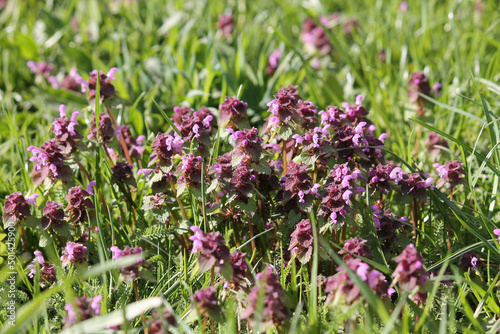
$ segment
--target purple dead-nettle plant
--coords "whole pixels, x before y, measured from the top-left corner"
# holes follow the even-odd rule
[[[235,250],[230,257],[230,262],[233,272],[232,277],[230,281],[226,281],[224,286],[233,290],[239,290],[248,288],[250,283],[253,281],[253,277],[250,274],[249,267],[245,258],[246,253],[241,253]]]
[[[308,172],[309,166],[299,163],[292,162],[289,163],[286,177],[284,179],[283,188],[281,196],[281,199],[284,203],[284,208],[287,212],[292,210],[297,211],[301,210],[307,212],[311,210],[314,199],[319,197],[319,191],[320,185],[312,183],[312,179]]]
[[[464,164],[459,161],[450,161],[441,166],[438,162],[433,165],[441,178],[437,181],[437,186],[439,187],[445,184],[445,183],[449,183],[451,187],[454,187],[461,183],[464,183],[465,179],[464,180],[465,172],[462,167]]]
[[[42,213],[41,224],[43,229],[45,230],[49,229],[55,233],[61,235],[66,235],[65,231],[68,227],[68,223],[65,219],[67,216],[62,208],[62,204],[59,204],[52,201],[47,201]]]
[[[195,138],[198,144],[197,148],[198,154],[207,157],[209,154],[209,149],[211,144],[210,140],[211,122],[214,116],[210,115],[206,115],[204,120],[195,115],[196,111],[192,116],[188,117],[184,117],[179,129],[183,141],[189,143]]]
[[[215,319],[221,319],[222,310],[218,302],[218,299],[215,293],[215,287],[209,287],[197,291],[190,297],[192,302],[192,306],[197,312],[200,316],[204,316],[211,317]]]
[[[344,111],[335,106],[328,106],[325,112],[323,110],[319,112],[321,125],[329,125],[335,128],[341,126],[343,121],[345,117]]]
[[[69,155],[77,151],[77,145],[80,139],[84,137],[74,128],[79,124],[76,118],[79,114],[79,112],[73,112],[70,119],[67,118],[66,113],[66,108],[63,104],[59,107],[60,115],[61,117],[56,119],[52,124],[52,131],[55,135],[56,142],[60,147],[61,153],[65,155]]]
[[[277,131],[284,140],[287,140],[291,136],[294,129],[294,125],[303,123],[304,121],[297,111],[298,106],[297,104],[299,100],[298,93],[294,90],[287,88],[281,88],[274,97],[275,99],[268,103],[269,111],[271,114],[268,119],[268,127],[272,132]]]
[[[69,73],[62,78],[62,80],[59,80],[59,76],[50,76],[46,79],[51,84],[54,89],[60,89],[72,91],[77,92],[81,92],[81,83],[84,81],[78,73],[76,68],[72,67]]]
[[[123,162],[119,162],[113,167],[112,168],[113,176],[118,182],[122,182],[130,185],[135,187],[137,186],[136,181],[134,177],[132,172],[132,168],[133,166],[128,164],[128,163]]]
[[[54,66],[46,62],[41,62],[37,63],[32,60],[31,60],[27,62],[27,65],[30,69],[32,73],[40,75],[46,78],[48,78],[54,70]]]
[[[248,165],[242,164],[237,166],[233,173],[228,189],[230,192],[230,197],[233,201],[235,199],[240,202],[247,204],[249,199],[253,196],[255,179],[256,178],[252,169]]]
[[[262,139],[257,135],[258,131],[255,127],[251,129],[245,129],[241,131],[237,131],[233,132],[230,138],[234,143],[235,147],[234,147],[232,155],[232,165],[237,166],[241,164],[249,165],[252,163],[259,164],[260,160],[261,154],[263,150],[261,143]]]
[[[328,124],[323,127],[316,127],[306,132],[307,133],[303,136],[296,134],[292,136],[295,142],[295,146],[299,149],[302,162],[309,165],[314,165],[317,159],[328,154],[333,153],[333,148],[331,144],[330,139],[331,135],[329,131],[330,125]]]
[[[36,206],[36,199],[40,196],[36,194],[31,195],[27,198],[24,197],[21,192],[16,192],[5,197],[8,200],[4,203],[3,212],[4,225],[10,222],[15,222],[19,224],[27,218],[32,216],[31,214],[30,205]]]
[[[87,248],[81,244],[73,242],[68,242],[64,250],[64,254],[61,257],[62,266],[65,267],[71,263],[78,264],[83,264],[86,260],[87,256],[86,255]]]
[[[278,67],[281,59],[282,55],[281,51],[278,49],[274,51],[273,51],[269,57],[268,60],[266,67],[266,73],[271,76],[274,75],[274,74]]]
[[[127,267],[121,268],[120,275],[126,282],[131,283],[140,275],[140,271],[143,269],[143,265],[146,263],[142,257],[138,257],[135,264]],[[127,246],[122,250],[118,246],[113,246],[109,248],[113,253],[112,259],[118,259],[123,257],[132,255],[137,254],[142,254],[142,247],[134,247],[134,248]]]
[[[297,103],[297,113],[305,120],[300,125],[304,130],[308,130],[314,128],[319,122],[317,115],[318,111],[316,106],[314,106],[313,102],[309,101],[299,100]]]
[[[36,187],[40,185],[47,179],[52,181],[59,180],[65,183],[72,180],[73,174],[72,169],[63,162],[68,159],[62,154],[60,146],[56,144],[56,140],[53,139],[45,143],[39,148],[31,146],[26,149],[31,152],[34,156],[29,160],[34,162],[33,170],[31,174]]]
[[[392,168],[389,164],[385,165],[379,164],[376,167],[368,171],[369,175],[368,182],[369,186],[375,191],[379,191],[381,194],[386,195],[392,190],[395,185],[394,180],[391,176]]]
[[[221,14],[219,17],[218,23],[217,25],[219,30],[223,35],[227,37],[231,35],[232,34],[235,27],[235,22],[234,18],[232,14]]]
[[[167,172],[172,168],[172,160],[175,155],[182,153],[182,147],[184,142],[180,136],[175,132],[173,134],[165,133],[158,133],[155,140],[151,146],[152,152],[150,156],[150,161],[148,167],[158,164],[159,167],[163,167],[164,171]]]
[[[101,304],[102,296],[98,295],[94,297],[76,297],[74,302],[66,304],[64,308],[67,312],[67,313],[63,320],[64,326],[67,329],[78,322],[86,320],[96,316],[100,315],[101,311]]]
[[[449,146],[447,141],[438,134],[434,132],[430,132],[427,139],[425,144],[430,155],[432,160],[434,160],[441,152],[443,147],[444,148],[448,148]]]
[[[338,273],[336,275],[328,277],[325,291],[328,295],[326,300],[326,304],[330,304],[336,306],[344,297],[347,304],[351,304],[361,297],[360,289],[349,276],[348,271],[345,267],[342,266],[337,268]],[[345,265],[351,270],[377,294],[381,297],[385,297],[388,296],[389,290],[389,286],[383,274],[358,258],[350,258],[346,260]]]
[[[338,252],[339,254],[344,255],[343,260],[345,263],[347,260],[356,258],[356,256],[360,256],[369,258],[372,256],[372,252],[366,244],[367,240],[356,237],[345,241],[343,249]]]
[[[40,287],[45,288],[51,285],[56,281],[56,277],[55,272],[56,274],[55,265],[46,263],[44,257],[40,251],[36,250],[34,253],[35,257],[31,264],[26,267],[30,270],[27,277],[34,278],[37,272],[37,266],[39,271],[40,279]]]
[[[186,107],[177,106],[173,108],[174,112],[172,116],[172,120],[175,124],[180,125],[182,124],[184,118],[190,118],[194,110],[192,108]]]
[[[246,301],[247,306],[241,315],[241,319],[246,319],[254,327],[257,325],[255,321],[257,320],[256,313],[259,309],[261,315],[259,327],[260,331],[266,331],[269,327],[273,325],[279,328],[289,319],[289,311],[285,303],[286,295],[277,277],[273,271],[273,267],[267,266],[261,273],[257,274],[257,283],[251,290]],[[263,303],[262,309],[258,308],[260,303]],[[263,300],[261,299],[263,295]]]
[[[70,188],[68,195],[66,198],[69,202],[69,206],[65,209],[69,212],[69,217],[71,222],[76,226],[84,223],[88,221],[88,209],[93,209],[94,205],[92,201],[89,197],[94,195],[92,188],[96,183],[95,181],[91,181],[85,190],[81,186],[77,186]]]
[[[424,107],[430,104],[424,97],[423,98],[420,94],[428,96],[431,96],[431,87],[428,79],[423,72],[419,71],[411,74],[408,84],[408,89],[407,93],[408,97],[410,103],[417,105],[418,109],[418,114],[422,115],[425,112]]]
[[[177,321],[172,313],[169,308],[165,308],[161,313],[156,310],[152,310],[152,316],[149,320],[151,321],[148,327],[148,334],[168,334],[172,333],[168,330],[171,326],[173,328],[177,328]]]
[[[361,187],[356,187],[358,179],[361,172],[356,169],[352,171],[347,162],[342,165],[337,165],[330,171],[329,176],[324,187],[325,193],[323,196],[318,214],[320,216],[327,217],[327,222],[326,227],[331,226],[338,230],[342,226],[346,214],[353,211],[351,207],[352,195],[359,194],[365,190]]]
[[[413,301],[419,305],[425,303],[427,297],[427,293],[429,289],[429,281],[428,283],[429,274],[422,265],[425,263],[413,244],[409,244],[401,254],[393,260],[398,263],[392,275],[393,279],[391,286],[398,285],[404,292],[412,293],[418,286],[418,292],[412,297]]]
[[[232,161],[232,150],[216,158],[216,162],[210,168],[208,172],[210,174],[214,174],[218,182],[219,182],[223,189],[227,189],[232,179],[233,174]]]
[[[475,251],[470,251],[461,255],[460,261],[460,265],[462,269],[466,271],[470,270],[473,271],[477,270],[480,263],[477,256],[474,252]]]
[[[223,103],[219,105],[220,114],[219,117],[219,123],[221,127],[229,128],[235,130],[242,128],[248,127],[248,117],[246,111],[248,104],[240,100],[236,97],[227,97],[227,95]]]
[[[328,54],[331,50],[331,46],[329,38],[323,27],[319,25],[311,18],[307,18],[302,27],[301,39],[305,44],[307,49],[311,54],[316,52],[320,55],[324,55]],[[333,19],[330,17],[320,17],[320,22],[327,26],[328,26]]]
[[[392,249],[394,249],[394,245],[398,234],[405,226],[402,222],[406,222],[409,220],[405,217],[398,217],[389,209],[382,211],[376,206],[372,206],[373,211],[373,219],[375,228],[383,249],[383,251],[388,252]]]
[[[301,264],[305,264],[309,262],[311,258],[313,250],[313,240],[314,242],[312,226],[310,223],[309,219],[304,219],[297,224],[294,231],[291,236],[290,244],[288,250],[291,250],[297,257]]]
[[[97,133],[95,112],[93,113],[93,117],[91,121],[91,125],[90,134],[86,137],[90,140],[96,142],[97,140],[97,136],[99,136],[99,139],[103,141],[103,142],[107,142],[115,136],[116,134],[111,117],[106,113],[101,113],[99,117],[99,128]]]
[[[427,175],[428,174],[424,174],[425,179],[418,173],[414,173],[406,174],[402,172],[401,168],[397,167],[391,171],[390,175],[397,183],[403,195],[411,195],[416,199],[420,201],[425,201],[427,193],[426,192],[426,188],[434,189],[434,185],[431,183],[435,180]]]
[[[125,143],[129,152],[130,156],[136,159],[140,160],[145,149],[143,145],[143,141],[145,140],[145,136],[140,136],[135,139],[132,135],[130,131],[130,126],[118,126],[116,132],[118,133],[118,137],[120,140],[123,136],[123,140]],[[122,153],[124,153],[123,150],[122,148]]]
[[[342,104],[343,108],[345,109],[341,117],[344,119],[348,120],[351,124],[356,125],[360,123],[360,122],[364,122],[368,124],[368,125],[372,125],[371,121],[367,117],[368,111],[361,105],[363,98],[360,94],[356,98],[356,102],[354,105],[350,105],[347,103]]]
[[[369,144],[365,137],[365,132],[364,128],[367,123],[365,122],[359,122],[356,126],[352,126],[348,124],[341,126],[336,129],[337,130],[332,139],[334,143],[334,148],[337,152],[339,158],[346,160],[350,160],[354,157],[357,156],[365,160],[369,160],[369,157],[365,153],[364,146],[369,146]]]
[[[225,279],[230,281],[232,276],[232,271],[229,248],[227,247],[225,239],[220,234],[220,232],[203,233],[198,226],[191,226],[190,230],[196,233],[188,238],[193,241],[193,248],[192,250],[193,254],[200,253],[198,257],[198,263],[200,272],[203,273],[209,270],[215,266],[217,266]]]
[[[203,158],[200,156],[196,156],[191,153],[189,155],[181,157],[181,161],[178,166],[177,191],[177,196],[179,196],[185,191],[188,186],[191,191],[197,191],[201,190],[201,183],[203,180],[201,179]]]
[[[87,92],[87,96],[90,101],[94,100],[96,96],[97,84],[98,77],[99,77],[100,89],[100,99],[102,100],[113,97],[116,95],[115,89],[110,80],[116,81],[115,72],[119,69],[115,68],[111,68],[106,75],[104,72],[95,70],[90,73],[90,77],[88,81],[81,79],[80,81],[82,92]]]

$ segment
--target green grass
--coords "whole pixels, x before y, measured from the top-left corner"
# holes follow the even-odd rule
[[[330,236],[316,237],[312,265],[294,265],[278,271],[278,278],[290,300],[291,321],[280,332],[432,332],[495,332],[500,326],[498,275],[500,247],[493,230],[499,227],[500,133],[497,114],[500,103],[500,19],[496,1],[411,1],[405,14],[399,9],[400,1],[190,1],[139,0],[118,6],[117,1],[58,1],[10,0],[0,13],[0,199],[16,191],[40,195],[34,213],[38,218],[47,199],[64,204],[68,187],[59,183],[52,188],[35,187],[30,175],[33,166],[27,146],[40,146],[54,136],[49,130],[61,103],[71,112],[78,110],[82,133],[86,137],[93,111],[106,112],[104,104],[89,105],[86,95],[52,88],[46,80],[31,73],[26,64],[28,60],[47,61],[66,74],[73,65],[86,80],[93,69],[107,70],[117,67],[115,87],[118,97],[110,103],[119,124],[130,125],[133,136],[145,135],[147,148],[143,160],[135,162],[134,170],[146,168],[155,136],[175,126],[169,119],[175,106],[189,106],[196,110],[204,106],[217,109],[226,96],[237,96],[248,104],[250,124],[260,129],[269,114],[267,104],[282,86],[297,85],[300,95],[325,111],[327,106],[353,102],[360,93],[378,134],[386,132],[385,158],[404,165],[404,171],[421,170],[437,178],[433,163],[461,160],[467,173],[465,185],[457,186],[451,199],[448,192],[437,189],[428,192],[429,199],[420,209],[420,237],[413,241],[426,261],[426,269],[435,271],[427,303],[418,307],[402,292],[393,304],[376,296],[353,271],[348,274],[360,289],[362,298],[351,305],[343,304],[333,308],[324,307],[325,294],[317,283],[317,274],[328,276],[331,264],[344,265]],[[83,323],[73,332],[96,332],[121,319],[136,299],[133,285],[119,280],[118,264],[111,262],[110,245],[140,246],[147,251],[151,269],[150,278],[136,280],[142,310],[135,313],[124,332],[143,332],[142,312],[148,320],[159,302],[170,307],[178,320],[177,332],[210,332],[210,322],[205,326],[193,313],[190,297],[195,291],[212,285],[210,272],[201,275],[197,268],[197,255],[179,247],[190,225],[207,226],[216,215],[204,206],[213,196],[204,194],[199,201],[189,194],[180,198],[188,216],[183,218],[179,203],[174,198],[168,207],[179,223],[169,229],[158,225],[155,216],[142,209],[144,197],[151,195],[149,183],[139,176],[137,190],[115,184],[104,147],[79,154],[89,178],[81,171],[75,172],[76,182],[85,188],[90,180],[97,180],[93,228],[100,228],[86,244],[92,265],[89,271],[58,269],[58,282],[45,290],[26,276],[33,251],[41,248],[48,262],[58,264],[64,243],[56,237],[44,247],[39,246],[40,232],[25,227],[30,254],[24,254],[20,239],[17,246],[17,328],[6,326],[6,311],[0,309],[1,333],[46,333],[60,331],[66,303],[84,292],[89,296],[103,295],[101,313],[104,320],[90,319],[87,330]],[[256,245],[270,245],[274,237],[280,238],[276,250],[260,249],[253,254],[249,234],[240,248],[255,265],[254,275],[261,271],[265,262],[281,268],[287,257],[289,237],[294,225],[264,231],[264,221],[254,219]],[[319,58],[320,69],[311,66],[315,55],[307,52],[300,38],[301,26],[308,16],[319,22],[319,16],[340,11],[342,22],[328,33],[333,51]],[[374,254],[373,265],[389,277],[396,265],[378,242],[369,207],[379,199],[365,196],[355,217],[357,229],[348,230],[348,237],[365,236]],[[407,86],[410,73],[423,70],[432,84],[442,83],[442,96],[429,99],[426,115],[417,115],[417,107],[408,102]],[[234,316],[241,313],[246,295],[222,294],[221,286],[217,292],[226,320],[214,324],[215,332],[236,333],[241,323]],[[449,145],[435,158],[425,148],[430,130],[448,140]],[[481,270],[469,273],[459,269],[460,256],[473,249],[480,259]],[[218,16],[231,11],[236,19],[235,31],[227,38],[217,31]],[[212,138],[211,161],[230,147],[222,129]],[[410,205],[393,195],[386,200],[396,216],[410,217]],[[268,57],[276,48],[282,51],[281,63],[272,77],[265,72]],[[236,249],[237,232],[230,225],[217,227],[232,249]],[[360,24],[350,35],[344,32],[341,24],[352,17]],[[0,245],[0,262],[8,256],[3,241]],[[8,272],[3,260],[0,276],[4,282]],[[322,222],[312,210],[313,226]],[[452,232],[451,249],[447,247],[448,230]],[[453,281],[450,287],[439,280]]]

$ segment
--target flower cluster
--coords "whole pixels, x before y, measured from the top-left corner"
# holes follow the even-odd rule
[[[237,129],[242,127],[248,123],[248,117],[246,111],[248,104],[242,101],[235,97],[227,97],[227,95],[223,103],[219,105],[220,114],[219,117],[219,122],[222,127],[233,129]]]
[[[267,65],[266,66],[266,73],[271,76],[274,74],[279,65],[281,58],[281,52],[278,48],[277,50],[273,51],[270,56],[269,56]]]
[[[255,128],[250,129],[245,129],[241,131],[232,132],[231,139],[233,141],[235,146],[232,152],[232,161],[233,167],[240,164],[250,165],[252,162],[257,164],[259,163],[261,154],[263,150],[261,143],[262,139],[257,135],[258,130]]]
[[[59,204],[52,201],[47,201],[42,214],[41,224],[44,230],[50,227],[52,229],[56,231],[62,228],[67,225],[65,218],[67,217],[62,208],[62,204]]]
[[[290,162],[288,166],[288,169],[286,177],[284,181],[283,188],[282,200],[285,204],[284,208],[287,211],[295,210],[296,212],[300,210],[309,211],[314,198],[319,196],[318,190],[320,186],[319,184],[312,184],[312,178],[309,176],[308,171],[309,167],[300,163]]]
[[[132,169],[133,166],[123,162],[119,162],[113,167],[112,168],[113,176],[117,181],[126,183],[127,184],[134,186],[136,186],[136,182],[133,176]]]
[[[425,106],[427,100],[420,95],[420,94],[430,96],[431,94],[431,89],[430,84],[428,79],[423,72],[419,71],[420,72],[415,72],[411,74],[408,84],[408,93],[407,93],[410,103],[418,105],[419,111],[419,115],[424,113],[423,107]]]
[[[207,316],[216,317],[220,316],[221,308],[218,302],[217,296],[215,294],[215,287],[210,287],[208,288],[199,290],[194,293],[191,297],[192,304],[199,314],[203,316]]]
[[[193,241],[193,248],[192,250],[193,254],[200,253],[198,260],[199,268],[202,273],[207,271],[216,266],[218,266],[227,280],[230,279],[232,270],[231,266],[231,262],[229,249],[226,245],[225,239],[221,236],[219,232],[204,233],[198,226],[191,226],[190,230],[196,233],[188,238]]]
[[[273,96],[276,98],[267,104],[270,114],[268,121],[268,126],[273,130],[280,128],[280,134],[284,133],[285,129],[292,129],[293,123],[300,124],[304,121],[297,111],[298,107],[297,105],[299,97],[295,89],[288,87],[279,90],[277,94]]]
[[[86,259],[86,255],[87,247],[86,247],[81,244],[73,242],[68,242],[64,250],[64,254],[61,257],[62,266],[64,267],[71,263],[79,264],[83,263]]]
[[[313,249],[313,240],[314,242],[312,227],[310,223],[309,219],[304,219],[296,225],[295,230],[291,235],[290,245],[288,249],[295,253],[299,261],[303,264],[305,264],[310,261],[312,255]]]
[[[35,162],[33,168],[32,175],[35,185],[39,187],[47,177],[52,180],[59,180],[63,182],[67,182],[71,180],[73,176],[72,169],[63,162],[68,158],[63,156],[59,145],[55,144],[57,140],[53,139],[45,143],[39,148],[31,146],[26,149],[31,152],[32,152],[33,156],[30,160]]]
[[[88,214],[87,209],[94,209],[94,204],[88,197],[93,195],[92,187],[97,183],[95,181],[91,181],[85,190],[80,186],[70,188],[68,195],[66,198],[69,202],[67,209],[69,211],[69,215],[70,221],[76,225],[86,222],[88,219]]]
[[[21,192],[17,192],[10,195],[6,196],[7,201],[5,202],[3,210],[3,217],[6,222],[15,222],[20,223],[27,218],[31,216],[30,205],[37,206],[35,201],[38,197],[37,193],[32,195],[26,199]]]
[[[138,257],[135,264],[127,267],[122,268],[120,272],[121,274],[127,282],[131,282],[139,276],[139,272],[145,262],[142,257]],[[113,246],[109,248],[113,253],[112,259],[119,259],[119,258],[135,254],[142,254],[142,248],[140,247],[130,248],[132,247],[126,246],[122,251],[118,246]]]
[[[177,187],[178,195],[182,194],[187,185],[196,189],[200,189],[201,184],[202,180],[201,181],[202,166],[201,164],[204,159],[200,156],[195,156],[191,152],[189,155],[181,157],[181,162],[178,167],[179,175],[177,182]]]
[[[401,221],[407,222],[408,221],[406,217],[401,217],[399,218],[388,209],[382,212],[377,206],[372,206],[373,211],[373,217],[374,225],[376,229],[377,235],[381,243],[384,250],[389,250],[396,240],[398,232],[404,227],[403,223]]]
[[[232,14],[221,14],[219,17],[218,23],[217,25],[219,30],[222,34],[226,36],[230,36],[233,32],[235,26],[235,22]]]
[[[450,161],[442,165],[438,163],[433,164],[441,179],[437,183],[438,187],[442,185],[447,182],[453,187],[457,185],[462,182],[465,174],[465,172],[462,167],[463,163],[456,161]]]
[[[70,154],[75,152],[77,148],[77,142],[84,137],[74,128],[79,124],[76,118],[79,114],[78,112],[73,112],[70,119],[67,118],[66,113],[66,108],[63,104],[59,108],[60,114],[60,118],[57,118],[52,124],[52,130],[56,137],[55,137],[57,144],[61,146],[61,154]]]
[[[141,159],[143,153],[145,149],[143,145],[143,141],[145,140],[145,136],[141,135],[134,139],[130,131],[130,126],[119,126],[116,131],[118,134],[118,139],[121,140],[122,138],[129,152],[130,156],[137,159]]]
[[[226,282],[225,286],[231,289],[236,290],[244,289],[248,287],[247,278],[252,282],[251,275],[249,275],[249,268],[247,263],[245,259],[245,253],[237,252],[239,251],[234,251],[230,257],[230,262],[232,269],[233,273],[231,281],[228,283]]]
[[[68,312],[62,322],[65,324],[65,328],[69,328],[72,324],[76,324],[77,322],[86,320],[96,316],[100,315],[101,311],[101,304],[102,296],[98,295],[94,297],[79,297],[75,298],[74,302],[66,304],[67,305],[63,308]]]
[[[344,255],[343,259],[345,263],[350,259],[354,259],[358,256],[367,257],[372,257],[372,252],[366,244],[367,240],[356,237],[345,241],[343,249],[338,252],[339,254]]]
[[[59,75],[55,76],[50,76],[46,79],[52,86],[52,88],[57,89],[70,90],[68,91],[81,92],[81,83],[84,81],[78,73],[76,67],[72,67],[67,75],[63,75],[62,80],[58,79]]]
[[[422,257],[418,254],[414,244],[409,244],[401,254],[394,259],[398,264],[392,275],[393,279],[392,285],[398,284],[403,291],[411,292],[418,287],[418,290],[413,299],[417,304],[425,303],[427,296],[428,286],[428,280],[429,274],[423,266],[424,263]]]
[[[158,133],[155,140],[151,146],[152,152],[150,156],[150,161],[148,165],[149,166],[156,164],[160,166],[170,167],[172,164],[172,158],[177,154],[181,153],[184,142],[180,136],[176,132],[172,135],[165,133]]]
[[[96,96],[97,86],[97,80],[99,80],[100,88],[100,99],[102,100],[113,97],[116,95],[115,89],[111,82],[112,79],[116,81],[115,72],[119,70],[116,68],[111,68],[106,75],[104,72],[95,70],[90,73],[90,77],[88,81],[81,80],[81,84],[82,92],[87,92],[87,96],[90,101],[94,100]]]
[[[51,264],[46,263],[42,254],[40,251],[36,250],[34,253],[35,257],[31,264],[26,267],[30,270],[27,277],[34,278],[37,272],[37,266],[39,271],[40,277],[40,285],[44,288],[48,287],[56,281],[55,266]]]
[[[411,195],[416,199],[421,201],[425,200],[426,196],[426,188],[434,189],[434,185],[432,183],[435,179],[427,176],[429,175],[424,175],[425,179],[418,173],[413,173],[407,174],[403,173],[399,167],[397,167],[392,170],[391,174],[390,174],[400,187],[402,195]]]
[[[95,113],[93,113],[93,117],[91,121],[91,125],[90,134],[86,137],[92,141],[97,141],[98,136],[103,142],[107,142],[115,136],[115,131],[111,117],[106,113],[101,113],[99,117],[99,121],[98,132],[96,126],[96,120]]]
[[[285,303],[285,293],[277,277],[274,273],[272,267],[267,266],[262,272],[257,275],[258,283],[251,290],[246,301],[247,306],[241,317],[243,319],[247,319],[253,327],[255,324],[255,315],[258,308],[259,300],[259,296],[263,289],[263,307],[261,311],[261,323],[259,328],[264,331],[268,327],[272,325],[279,327],[287,320],[289,319],[289,314],[288,309]]]
[[[157,310],[153,310],[151,319],[152,319],[148,327],[148,333],[153,334],[166,334],[170,333],[168,330],[169,327],[173,327],[176,328],[177,322],[174,316],[168,308],[164,308],[166,309],[160,314]]]

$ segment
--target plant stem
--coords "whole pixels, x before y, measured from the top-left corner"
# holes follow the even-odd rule
[[[189,220],[187,213],[182,203],[181,199],[177,196],[177,192],[174,184],[172,179],[170,175],[168,175],[169,183],[173,192],[175,199],[176,197],[177,203],[178,203],[182,213],[184,220]]]
[[[282,142],[282,153],[283,171],[283,175],[286,176],[287,174],[287,153],[286,142],[284,139]]]

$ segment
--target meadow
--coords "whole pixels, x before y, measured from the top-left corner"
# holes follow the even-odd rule
[[[496,0],[246,1],[110,0],[5,0],[0,2],[0,204],[2,219],[0,230],[0,333],[497,333],[500,329],[500,217],[499,213],[500,131],[497,114],[500,106],[500,13]]]

